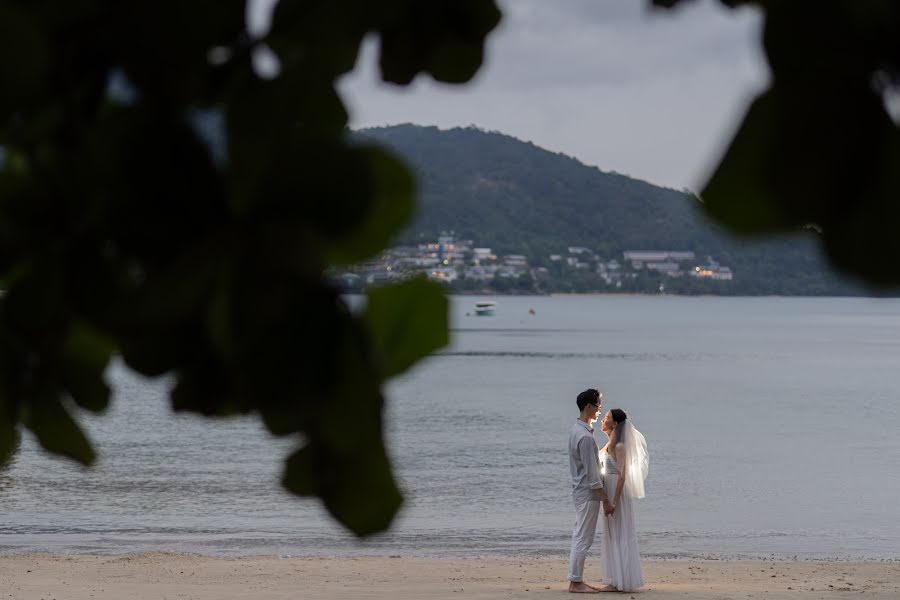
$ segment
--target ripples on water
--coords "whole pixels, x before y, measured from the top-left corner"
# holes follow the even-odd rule
[[[900,356],[900,301],[841,299],[578,297],[500,299],[496,318],[465,317],[475,299],[456,297],[452,301],[454,343],[388,387],[388,441],[407,500],[392,532],[360,542],[336,528],[315,500],[293,498],[278,487],[281,464],[296,441],[268,437],[253,418],[212,421],[167,411],[167,381],[138,379],[116,365],[108,375],[115,388],[114,406],[106,415],[81,418],[101,454],[97,467],[87,470],[40,452],[29,435],[0,479],[0,551],[112,552],[170,550],[229,556],[253,554],[307,555],[394,554],[429,556],[566,556],[573,516],[567,474],[566,439],[575,414],[574,395],[588,386],[604,390],[606,408],[624,407],[649,440],[652,460],[647,499],[640,501],[637,516],[643,554],[658,557],[701,556],[900,559],[900,527],[895,506],[900,493],[900,411],[897,363]]]

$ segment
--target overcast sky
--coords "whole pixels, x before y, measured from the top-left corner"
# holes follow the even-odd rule
[[[698,189],[720,154],[752,97],[767,84],[768,72],[759,43],[761,20],[754,9],[727,10],[714,0],[697,0],[676,11],[649,10],[647,0],[498,0],[505,16],[500,26],[489,36],[485,64],[475,79],[464,86],[439,85],[428,77],[420,77],[408,88],[378,81],[376,46],[370,39],[359,59],[356,70],[340,82],[340,90],[349,109],[353,128],[412,122],[444,128],[473,125],[489,130],[496,130],[575,157],[584,163],[670,187]],[[251,20],[264,21],[265,8],[274,0],[251,0]]]

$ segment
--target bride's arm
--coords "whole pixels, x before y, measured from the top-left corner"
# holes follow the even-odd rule
[[[617,483],[613,503],[616,507],[617,506],[623,491],[627,475],[628,463],[623,443],[617,443],[615,447],[615,457],[618,470]]]

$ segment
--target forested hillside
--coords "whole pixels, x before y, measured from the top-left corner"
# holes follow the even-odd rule
[[[725,293],[758,294],[856,294],[864,292],[855,283],[834,275],[821,257],[814,235],[778,239],[737,239],[711,223],[698,209],[696,197],[686,192],[660,187],[621,174],[604,172],[563,154],[554,153],[506,135],[473,128],[442,129],[409,125],[360,130],[356,135],[377,140],[403,156],[418,174],[421,186],[419,211],[415,222],[396,240],[397,244],[432,240],[445,230],[501,253],[525,253],[533,265],[545,265],[549,254],[563,252],[569,246],[588,246],[601,257],[620,258],[624,250],[693,250],[699,258],[710,255],[733,269],[736,279],[728,286],[718,286]]]

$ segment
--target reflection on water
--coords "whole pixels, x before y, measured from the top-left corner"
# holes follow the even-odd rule
[[[12,488],[15,484],[15,478],[7,475],[0,475],[0,497],[8,490]]]

